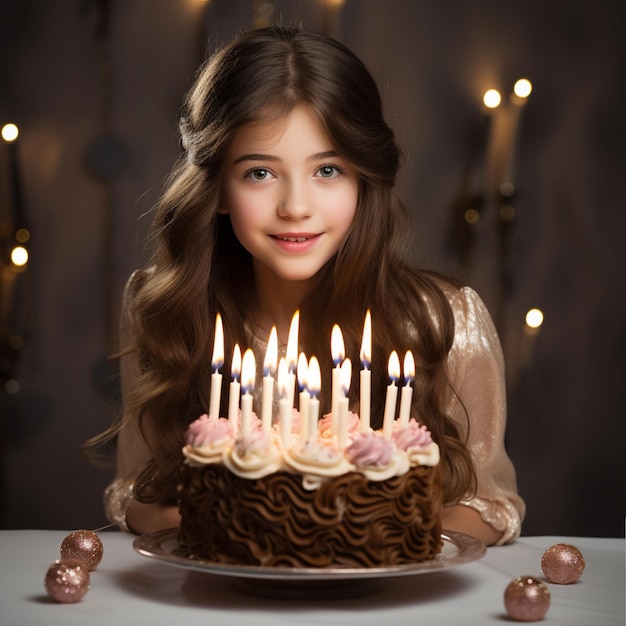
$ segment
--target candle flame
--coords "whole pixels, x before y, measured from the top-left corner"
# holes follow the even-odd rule
[[[316,396],[320,393],[321,389],[321,377],[320,366],[317,358],[314,356],[309,360],[308,371],[308,388],[312,396]]]
[[[410,350],[405,353],[404,362],[404,369],[403,367],[405,384],[409,385],[408,384],[415,379],[415,363],[413,355]]]
[[[360,356],[361,361],[364,368],[368,369],[371,364],[371,314],[369,308],[365,317]]]
[[[241,354],[241,350],[239,344],[235,344],[233,351],[233,355],[231,365],[231,376],[233,380],[238,380],[240,376],[241,372],[241,361],[242,359]]]
[[[222,319],[220,313],[217,313],[216,317],[214,341],[212,360],[212,366],[215,371],[217,371],[223,366],[224,360],[224,339]]]
[[[346,358],[342,363],[339,376],[339,380],[342,391],[347,396],[349,392],[351,382],[352,370],[352,366],[350,358]]]
[[[298,356],[298,341],[299,319],[299,310],[296,310],[293,315],[290,327],[286,352],[286,358],[290,372],[295,372]]]
[[[271,331],[266,351],[264,363],[264,376],[273,376],[276,371],[278,355],[278,344],[276,327],[274,326]]]
[[[251,394],[254,389],[256,374],[256,363],[253,351],[251,349],[247,349],[243,355],[242,370],[242,392]]]
[[[400,375],[400,364],[398,355],[395,349],[391,354],[389,358],[388,367],[388,372],[390,379],[395,382],[399,379]]]
[[[308,388],[308,363],[306,357],[304,353],[300,353],[298,360],[297,366],[297,370],[298,384],[301,392],[302,391]]]
[[[277,373],[278,381],[277,381],[279,396],[281,398],[286,398],[288,395],[288,368],[286,358],[281,357],[278,366],[278,375]]]
[[[333,363],[338,366],[343,360],[343,359],[346,354],[346,349],[343,340],[343,336],[341,333],[341,328],[335,323],[330,338],[330,351],[333,357]]]

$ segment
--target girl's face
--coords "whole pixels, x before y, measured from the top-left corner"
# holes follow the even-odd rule
[[[316,116],[306,106],[297,106],[287,116],[274,120],[246,125],[239,130],[226,154],[221,212],[228,213],[236,236],[252,256],[256,279],[266,285],[276,284],[277,279],[285,281],[308,281],[335,255],[346,236],[355,214],[358,197],[358,179],[356,171],[344,159],[340,158]]]

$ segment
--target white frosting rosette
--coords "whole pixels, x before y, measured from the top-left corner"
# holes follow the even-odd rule
[[[260,478],[280,470],[283,466],[279,440],[276,435],[267,433],[261,429],[255,429],[249,434],[239,437],[229,451],[225,453],[222,460],[225,466],[232,472],[241,478],[252,479]]]
[[[338,451],[330,445],[325,445],[318,439],[310,439],[301,446],[296,446],[284,451],[284,459],[287,466],[303,474],[303,487],[308,490],[316,489],[328,478],[339,476],[354,470],[354,466],[348,461],[342,451]]]
[[[186,444],[182,450],[189,465],[196,466],[220,462],[225,452],[229,449],[233,442],[232,429],[230,422],[226,419],[204,414],[190,424],[186,433]]]
[[[410,466],[407,454],[392,442],[387,440],[379,433],[372,431],[368,432],[355,434],[351,443],[345,451],[345,455],[354,466],[370,480],[381,481],[406,473]]]
[[[401,449],[405,451],[412,467],[419,465],[434,466],[438,464],[440,459],[440,454],[439,447],[432,439],[431,434],[424,425],[420,425],[413,417],[409,422],[407,426],[403,427],[394,424],[394,429],[392,435],[393,442]]]

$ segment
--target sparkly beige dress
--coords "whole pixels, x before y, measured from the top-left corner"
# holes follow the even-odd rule
[[[458,290],[443,286],[453,310],[455,321],[455,339],[448,359],[450,380],[458,395],[451,398],[448,411],[465,437],[474,461],[477,480],[477,493],[461,503],[478,511],[483,519],[502,534],[499,544],[511,542],[519,536],[526,506],[517,492],[515,470],[504,448],[504,436],[506,421],[506,400],[504,376],[504,361],[499,340],[491,318],[484,304],[475,291],[468,287]],[[125,519],[128,506],[132,499],[133,482],[149,457],[148,449],[134,419],[120,431],[118,441],[116,478],[105,490],[104,499],[107,519],[128,531]],[[125,291],[122,313],[120,337],[123,346],[134,331],[132,308],[133,295],[139,280],[136,272],[129,281]],[[120,358],[120,369],[123,397],[139,373],[138,360],[131,354]],[[252,349],[263,358],[266,343],[261,339],[252,336]],[[466,416],[461,399],[469,416],[469,434]]]

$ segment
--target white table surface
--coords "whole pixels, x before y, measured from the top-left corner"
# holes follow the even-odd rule
[[[565,586],[550,584],[551,606],[542,623],[576,625],[624,625],[625,573],[625,539],[566,537],[525,537],[508,546],[489,549],[480,560],[443,570],[384,580],[381,586],[366,597],[328,601],[310,600],[280,600],[257,597],[239,592],[229,577],[177,568],[136,553],[132,546],[134,537],[116,531],[100,532],[104,547],[103,561],[91,575],[91,586],[85,597],[77,604],[58,604],[47,596],[43,583],[46,570],[59,556],[60,544],[69,531],[28,530],[0,531],[0,626],[86,626],[140,624],[151,626],[211,626],[278,625],[303,626],[325,624],[335,626],[387,626],[444,624],[465,626],[512,623],[504,610],[503,595],[507,584],[517,575],[531,575],[542,578],[540,563],[543,552],[556,542],[572,543],[582,551],[586,561],[586,571],[577,583]]]

